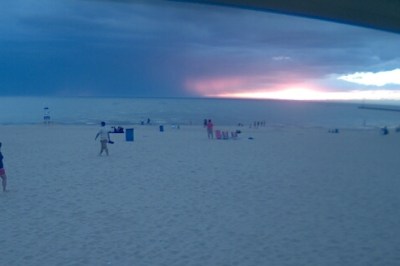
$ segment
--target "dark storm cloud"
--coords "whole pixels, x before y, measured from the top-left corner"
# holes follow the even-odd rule
[[[311,79],[321,79],[328,75],[362,71],[380,70],[398,67],[400,60],[396,52],[399,39],[398,35],[334,23],[241,9],[160,1],[107,1],[103,0],[69,1],[16,1],[6,0],[0,4],[4,14],[0,19],[0,58],[3,63],[0,69],[0,95],[43,95],[105,95],[128,96],[191,96],[199,92],[188,90],[185,84],[188,79],[201,80],[247,76],[250,84],[264,83],[265,87],[274,86],[289,77],[293,80]]]

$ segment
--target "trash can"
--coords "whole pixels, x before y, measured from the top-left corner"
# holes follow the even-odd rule
[[[161,125],[159,127],[160,132],[164,132],[164,127],[165,126]]]
[[[134,141],[134,129],[132,128],[127,128],[125,132],[126,141]]]

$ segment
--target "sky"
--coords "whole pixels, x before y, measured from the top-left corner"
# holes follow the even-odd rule
[[[400,100],[400,34],[320,20],[255,10],[170,1],[88,0],[1,0],[0,8],[0,96],[99,96],[128,97],[225,97],[309,100],[377,99]]]

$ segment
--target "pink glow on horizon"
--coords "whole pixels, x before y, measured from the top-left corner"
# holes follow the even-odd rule
[[[189,80],[185,83],[188,90],[193,91],[205,97],[226,98],[262,99],[293,100],[350,100],[400,100],[400,89],[396,90],[385,90],[381,89],[371,90],[329,91],[305,83],[296,85],[287,83],[276,86],[272,88],[262,89],[262,77],[230,77],[210,79],[197,79]]]

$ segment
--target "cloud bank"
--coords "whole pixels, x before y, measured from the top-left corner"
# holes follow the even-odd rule
[[[329,22],[264,12],[217,6],[160,1],[112,1],[44,0],[30,1],[22,0],[5,0],[0,3],[0,57],[2,64],[0,68],[0,95],[43,95],[96,96],[177,97],[231,94],[256,91],[274,91],[301,85],[329,91],[365,90],[364,84],[353,82],[363,80],[354,73],[386,73],[400,68],[400,58],[398,52],[400,36],[396,34]],[[369,84],[384,89],[396,90],[396,82]]]

